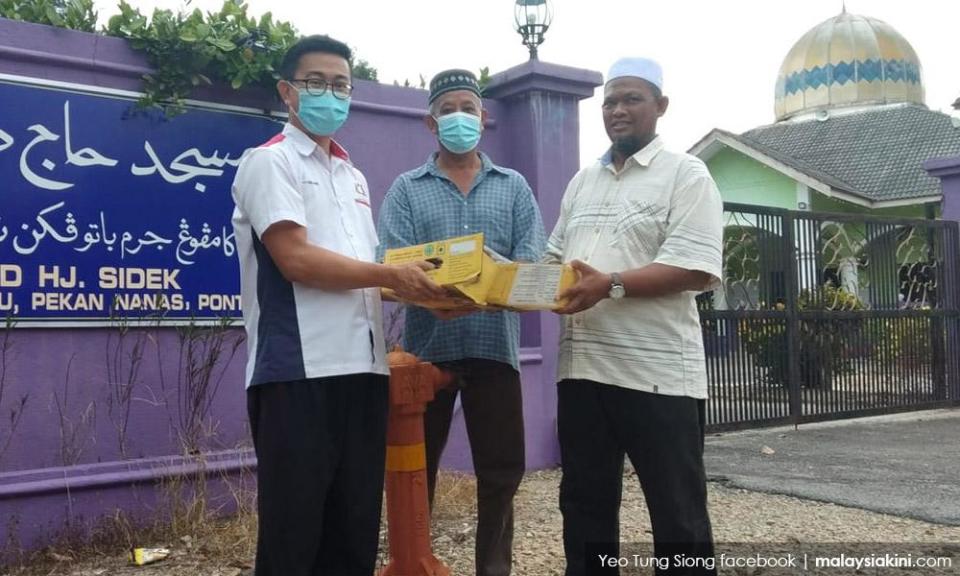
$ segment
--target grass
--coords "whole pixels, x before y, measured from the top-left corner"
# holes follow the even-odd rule
[[[468,474],[453,472],[440,472],[438,479],[435,497],[435,508],[434,515],[439,517],[452,516],[462,517],[476,514],[476,480],[474,476]]]
[[[165,547],[174,551],[170,559],[157,564],[151,574],[186,574],[185,565],[234,568],[244,573],[251,568],[255,554],[257,522],[255,496],[247,479],[230,488],[229,505],[237,511],[225,516],[222,506],[213,506],[204,488],[199,488],[187,478],[175,478],[164,483],[162,505],[166,512],[145,523],[136,523],[120,512],[102,521],[92,535],[83,536],[78,532],[64,532],[53,544],[40,550],[16,555],[8,566],[0,571],[1,576],[49,576],[97,573],[96,569],[107,569],[102,574],[134,574],[145,569],[128,566],[127,557],[132,547]],[[476,482],[474,477],[466,474],[441,472],[437,487],[434,515],[438,522],[474,516],[476,509]],[[381,529],[382,534],[380,558],[382,563],[387,562],[386,515],[384,511]],[[89,572],[77,571],[83,565]]]

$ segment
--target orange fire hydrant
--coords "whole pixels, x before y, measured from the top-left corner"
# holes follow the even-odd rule
[[[389,543],[391,560],[380,576],[450,576],[450,570],[432,554],[423,419],[427,403],[433,399],[436,391],[450,384],[453,376],[431,364],[419,361],[414,355],[395,349],[387,355],[391,372],[389,386],[390,405],[387,430],[386,491]]]

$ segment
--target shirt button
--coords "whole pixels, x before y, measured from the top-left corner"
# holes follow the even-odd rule
[[[464,225],[464,229],[469,229],[469,226],[468,225]]]
[[[582,318],[578,317],[574,319],[574,325],[578,327],[581,327],[583,323]]]

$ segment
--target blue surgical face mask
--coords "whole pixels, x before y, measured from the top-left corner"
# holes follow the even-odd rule
[[[344,123],[348,116],[351,99],[340,99],[334,96],[329,90],[318,96],[310,94],[304,90],[298,90],[299,98],[299,108],[295,114],[306,129],[313,134],[319,136],[329,136],[335,133]]]
[[[441,144],[449,151],[456,154],[462,154],[470,151],[477,147],[481,136],[481,120],[479,116],[463,112],[454,112],[434,119],[438,122],[438,134]]]

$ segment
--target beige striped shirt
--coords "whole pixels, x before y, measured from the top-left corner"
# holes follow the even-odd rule
[[[578,258],[605,273],[640,268],[654,262],[708,273],[714,277],[710,290],[717,285],[722,274],[722,199],[704,163],[691,155],[666,151],[659,137],[629,159],[618,174],[609,154],[576,174],[565,191],[560,216],[549,241],[546,260],[564,263]],[[695,303],[696,293],[687,291],[657,298],[605,299],[590,309],[562,319],[557,379],[585,379],[659,394],[707,398],[707,381],[701,329]]]

